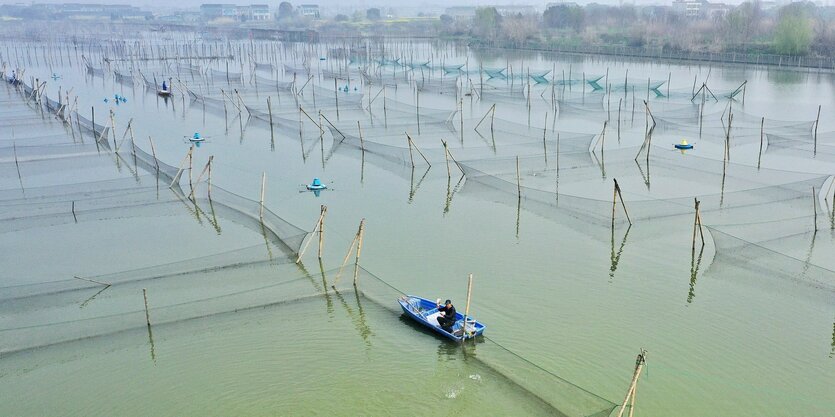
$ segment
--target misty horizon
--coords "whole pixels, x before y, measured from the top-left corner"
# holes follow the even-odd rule
[[[433,1],[422,1],[417,3],[403,0],[388,1],[362,0],[348,3],[336,0],[304,0],[290,3],[295,5],[302,4],[316,4],[322,6],[343,9],[350,8],[363,9],[371,7],[382,7],[408,9],[423,9],[429,7],[437,9],[459,6],[485,6],[506,5],[533,6],[544,10],[549,3],[560,3],[560,1],[549,1],[537,0],[531,1],[509,0],[505,1],[469,0],[449,2]],[[280,1],[266,2],[262,0],[251,0],[210,1],[190,0],[180,1],[176,7],[164,2],[158,2],[151,0],[136,1],[126,0],[94,0],[66,1],[58,0],[26,1],[0,0],[0,5],[66,4],[70,3],[87,4],[111,4],[130,5],[145,8],[162,8],[159,10],[186,10],[197,9],[202,4],[213,4],[218,3],[239,5],[260,4],[268,4],[271,9],[277,9]],[[602,0],[593,1],[587,0],[576,0],[565,3],[575,3],[583,6],[596,3],[610,6],[631,4],[640,6],[671,5],[674,0],[634,0],[630,1]],[[711,3],[722,3],[730,5],[740,5],[746,0],[729,0],[727,1],[711,1]],[[832,4],[831,0],[825,1],[814,1],[815,4],[828,6]],[[777,1],[777,3],[789,3],[789,1]]]

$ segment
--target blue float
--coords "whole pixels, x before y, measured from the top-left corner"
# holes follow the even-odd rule
[[[688,143],[686,140],[683,140],[679,143],[674,145],[675,148],[681,150],[686,150],[693,149],[693,145]]]
[[[327,187],[327,186],[321,182],[319,178],[314,178],[311,184],[305,185],[308,190],[316,191],[320,191],[328,188]]]

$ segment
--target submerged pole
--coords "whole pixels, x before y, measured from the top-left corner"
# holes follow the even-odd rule
[[[147,296],[147,291],[144,287],[142,290],[143,294],[145,313],[147,326],[150,328],[151,325],[149,315],[149,310]]]

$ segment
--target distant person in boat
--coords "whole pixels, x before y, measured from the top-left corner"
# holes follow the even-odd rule
[[[452,327],[456,320],[456,311],[454,306],[451,301],[452,300],[447,299],[442,307],[439,299],[437,302],[438,311],[441,313],[438,317],[437,320],[441,328],[448,332],[452,333]]]
[[[168,90],[167,85],[165,81],[163,81],[162,86],[162,91],[166,91]]]

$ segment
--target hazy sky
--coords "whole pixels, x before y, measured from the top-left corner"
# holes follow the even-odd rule
[[[426,0],[317,0],[290,0],[294,5],[304,3],[318,4],[323,7],[346,8],[388,7],[417,9],[429,6],[433,9],[442,9],[452,6],[485,5],[533,5],[543,9],[547,3],[559,1],[557,0]],[[226,3],[246,5],[256,3],[261,4],[266,3],[277,9],[280,0],[178,0],[174,6],[171,1],[155,0],[42,0],[36,1],[0,0],[0,4],[64,3],[128,4],[148,8],[163,8],[169,10],[176,8],[196,8],[203,3]],[[632,3],[642,5],[670,5],[673,0],[629,0],[625,1],[613,0],[572,0],[579,4],[597,3],[615,5],[622,3]],[[714,0],[714,2],[723,2],[727,4],[739,4],[745,0]],[[827,0],[822,3],[832,3]]]
[[[519,5],[536,5],[544,8],[546,4],[557,0],[534,0],[530,1],[516,0],[431,0],[427,1],[399,0],[299,0],[290,2],[294,4],[301,3],[348,7],[352,6],[363,7],[381,6],[418,8],[423,5],[431,5],[437,7],[442,7],[474,5],[508,5],[512,4]],[[171,7],[172,2],[159,0],[41,0],[37,1],[5,0],[0,0],[0,4],[62,3],[126,4],[141,6],[156,6]],[[267,3],[276,8],[280,1],[274,0],[180,0],[175,3],[182,8],[197,7],[203,3],[223,3],[238,4]],[[593,2],[604,4],[618,4],[618,0],[573,0],[580,5]],[[670,4],[673,0],[634,0],[635,4]],[[743,0],[730,0],[725,3],[737,3]],[[634,1],[624,1],[624,3],[631,3]]]

